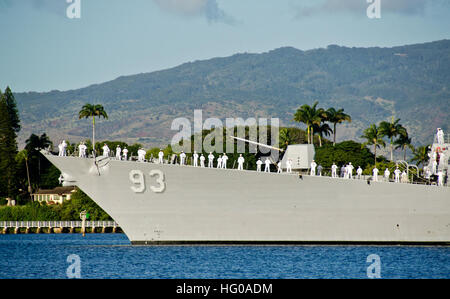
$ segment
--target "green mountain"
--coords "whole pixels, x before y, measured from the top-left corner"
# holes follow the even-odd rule
[[[83,104],[90,102],[104,105],[110,119],[97,122],[97,138],[142,143],[148,146],[168,144],[176,132],[171,130],[172,120],[178,117],[193,119],[194,109],[203,109],[203,119],[216,116],[224,121],[228,117],[279,117],[283,125],[295,125],[292,121],[293,114],[299,106],[319,100],[319,107],[343,108],[354,119],[351,124],[338,126],[338,140],[358,138],[369,124],[389,120],[395,115],[408,130],[415,145],[430,143],[437,127],[441,127],[448,133],[450,114],[450,40],[388,48],[353,48],[331,45],[326,48],[304,51],[289,47],[280,48],[263,54],[238,54],[228,57],[186,63],[174,68],[156,72],[120,77],[112,81],[75,90],[40,93],[32,92],[15,94],[22,122],[20,141],[24,141],[30,134],[46,132],[55,142],[64,138],[74,142],[91,137],[91,121],[78,119],[77,114]]]

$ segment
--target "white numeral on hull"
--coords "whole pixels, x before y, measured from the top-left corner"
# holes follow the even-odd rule
[[[145,178],[144,173],[140,170],[131,170],[129,174],[129,178],[133,185],[130,187],[133,192],[138,193],[142,193],[146,191]],[[152,177],[156,177],[156,183],[159,185],[155,186],[150,186],[150,190],[155,193],[160,193],[164,192],[166,185],[164,180],[165,178],[164,173],[160,170],[155,169],[151,171],[150,170],[149,176]]]

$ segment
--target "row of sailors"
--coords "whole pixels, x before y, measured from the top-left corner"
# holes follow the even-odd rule
[[[401,171],[397,166],[396,169],[394,171],[394,179],[396,183],[400,183],[400,181],[405,183],[408,182],[408,176],[406,172],[407,171]],[[378,175],[379,171],[378,168],[374,167],[374,168],[372,171],[373,175],[372,177],[373,181],[378,182]],[[384,177],[386,181],[389,181],[390,176],[390,172],[388,168],[386,168],[384,172]]]
[[[405,171],[401,171],[397,166],[394,172],[394,178],[396,183],[400,183],[400,181],[404,183],[408,183],[408,175]],[[437,174],[437,185],[440,186],[444,186],[444,173],[441,169]],[[373,181],[377,182],[378,180],[378,174],[379,170],[375,167],[373,170]],[[384,173],[384,177],[386,181],[389,181],[390,176],[390,172],[388,168],[386,168]],[[426,173],[425,176],[426,180],[431,178],[431,173]]]
[[[198,152],[194,151],[193,158],[193,167],[198,167],[199,166],[198,162],[200,161],[200,167],[206,167],[205,164],[206,159],[202,153],[199,157]],[[118,145],[115,152],[115,156],[117,160],[128,160],[128,151],[126,147],[122,150]],[[217,164],[216,168],[226,169],[227,167],[228,156],[224,153],[223,155],[219,156],[217,160]],[[82,142],[79,146],[79,157],[86,158],[86,154],[87,146]],[[142,148],[140,148],[137,153],[138,155],[138,161],[144,162],[145,160],[146,151]],[[211,152],[208,156],[208,168],[213,168],[215,156]],[[241,153],[237,161],[238,163],[238,170],[243,170],[243,167],[245,160]],[[106,143],[102,148],[104,157],[110,157],[110,150]],[[180,159],[180,165],[185,165],[187,156],[184,152],[181,152],[179,157]],[[266,159],[264,163],[265,167],[264,172],[270,172],[270,165],[272,164],[270,160]],[[158,163],[163,164],[164,162],[164,153],[161,149],[158,155]],[[289,159],[286,164],[287,172],[292,174],[292,160]],[[258,172],[261,172],[261,167],[263,163],[260,158],[256,163]],[[282,173],[281,160],[277,165],[278,173]]]
[[[340,175],[342,178],[349,179],[353,178],[353,173],[354,167],[351,162],[349,164],[345,165],[342,166],[340,170]],[[317,163],[313,160],[310,166],[310,175],[313,176],[317,176],[315,175],[321,176],[322,174],[322,169],[323,169],[321,165],[317,165]],[[334,162],[331,168],[332,172],[331,174],[332,178],[337,178],[337,171],[338,167]],[[361,176],[363,171],[360,166],[357,170],[357,174],[360,178]],[[316,170],[317,167],[317,172]]]
[[[126,147],[122,150],[119,145],[116,149],[116,158],[119,160],[127,160],[128,158],[128,150]],[[64,140],[58,145],[59,153],[58,151],[58,156],[67,156],[67,144],[65,140]],[[87,147],[85,143],[81,142],[78,147],[78,149],[79,157],[83,158],[87,158]],[[102,156],[105,157],[109,157],[110,153],[110,151],[109,147],[105,144],[102,148],[103,152]],[[144,160],[145,155],[145,151],[142,147],[138,152],[139,157],[143,160]]]
[[[408,176],[406,171],[401,171],[397,166],[394,172],[394,180],[396,184],[401,182],[408,183]],[[354,167],[350,161],[349,164],[345,165],[341,167],[341,177],[345,179],[352,179]],[[311,166],[310,175],[315,177],[316,173],[316,167],[318,167],[317,175],[321,176],[321,165],[317,166],[317,164],[313,159]],[[444,182],[444,174],[442,170],[437,173],[438,179],[438,186],[443,186]],[[375,167],[372,172],[372,177],[373,181],[378,182],[378,176],[379,170]],[[337,166],[334,162],[331,168],[332,172],[332,177],[337,179]],[[387,167],[384,172],[384,179],[389,182],[391,173]],[[361,180],[363,171],[360,165],[356,171],[357,178]],[[424,178],[430,179],[431,173],[428,168]]]
[[[59,152],[59,156],[66,156],[67,154],[66,149],[67,151],[67,144],[65,140],[63,140],[58,146]],[[444,144],[444,133],[442,129],[438,127],[436,137],[437,135],[437,142],[440,144]],[[81,142],[79,146],[79,153],[80,157],[85,157],[86,153],[87,147],[84,142]],[[105,143],[102,149],[103,149],[103,156],[109,156],[110,150],[109,148]],[[121,149],[119,145],[116,150],[116,158],[120,158],[122,150]],[[124,147],[123,153],[124,157],[127,157],[128,150]],[[436,153],[433,153],[434,157],[429,156],[431,159],[435,161],[437,160]],[[441,160],[445,159],[441,155],[440,160]],[[143,150],[141,147],[141,155]],[[440,154],[443,155],[443,153]],[[139,157],[139,152],[138,155]]]
[[[200,167],[206,167],[205,165],[206,157],[202,154],[199,156],[195,150],[192,159],[193,157],[193,166],[198,168],[198,161],[200,161]],[[228,156],[225,153],[217,158],[217,163],[216,168],[221,169],[227,169]],[[260,158],[256,163],[257,168],[257,172],[261,172],[263,163],[265,166],[264,172],[271,172],[270,169],[271,161],[267,158],[264,163]],[[238,165],[237,170],[243,170],[245,159],[241,153],[237,161]],[[208,168],[214,168],[214,161],[215,157],[211,151],[208,157]],[[180,165],[186,165],[186,155],[183,151],[180,154]],[[286,164],[287,173],[292,173],[292,160],[289,159]],[[163,163],[164,154],[161,149],[159,153],[159,158],[158,162]],[[277,165],[277,173],[282,173],[281,160]]]
[[[350,161],[349,164],[342,166],[340,171],[341,175],[344,179],[352,179],[354,167]],[[405,171],[401,172],[397,166],[394,172],[394,178],[396,183],[400,183],[400,176],[403,183],[408,181],[407,173]],[[205,167],[205,161],[206,159],[202,153],[199,157],[198,152],[194,151],[193,158],[193,166],[198,168],[198,161],[200,161],[200,167]],[[217,158],[217,168],[227,169],[228,156],[225,153]],[[116,159],[121,160],[128,160],[128,151],[126,147],[122,150],[118,145],[116,151]],[[261,172],[262,164],[266,165],[265,166],[264,172],[270,172],[271,161],[268,159],[263,163],[260,157],[256,163],[258,172]],[[322,172],[322,166],[318,164],[313,160],[311,164],[311,170],[310,175],[315,177],[317,167],[317,175],[321,176]],[[81,142],[79,146],[79,156],[86,159],[86,153],[87,147],[84,142]],[[66,156],[66,150],[67,144],[64,140],[59,146],[59,156]],[[138,151],[138,161],[145,161],[146,152],[142,147]],[[213,168],[215,156],[211,152],[208,156],[208,168]],[[438,185],[443,187],[444,175],[442,170],[437,173],[438,177]],[[243,167],[245,160],[241,153],[238,159],[238,170],[243,170]],[[180,165],[185,165],[187,155],[183,152],[180,153]],[[287,173],[292,173],[292,160],[289,158],[286,164]],[[104,143],[103,150],[103,156],[108,157],[110,153],[109,147]],[[331,168],[333,178],[337,178],[337,166],[334,162]],[[378,176],[379,170],[375,167],[373,170],[373,181],[378,182]],[[164,159],[164,154],[161,148],[158,157],[158,163],[163,163]],[[360,165],[356,171],[357,178],[361,179],[363,171]],[[390,176],[390,172],[388,168],[386,168],[384,174],[385,180],[389,181]],[[429,179],[431,176],[431,171],[426,167],[425,177]],[[281,160],[277,165],[278,173],[282,172]],[[433,173],[437,172],[434,168]]]

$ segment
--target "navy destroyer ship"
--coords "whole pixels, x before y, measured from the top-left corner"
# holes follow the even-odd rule
[[[118,223],[131,242],[136,245],[187,244],[433,244],[450,245],[450,189],[446,186],[405,183],[396,183],[366,179],[345,179],[320,176],[301,175],[297,172],[283,174],[230,169],[206,168],[180,165],[116,160],[108,157],[86,158],[56,156],[46,151],[45,157],[62,172],[63,186],[76,185],[88,195]],[[293,163],[293,168],[298,170],[307,168],[314,157],[314,147],[310,145],[289,145],[283,157],[282,166],[289,158]],[[450,143],[438,144],[434,143],[431,150],[445,151],[448,160]],[[448,171],[448,162],[438,166],[444,171]]]

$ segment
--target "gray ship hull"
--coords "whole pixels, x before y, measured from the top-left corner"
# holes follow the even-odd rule
[[[96,168],[92,159],[45,155],[62,172],[67,180],[84,191],[116,221],[133,244],[180,244],[193,243],[216,244],[251,244],[333,243],[428,244],[450,244],[450,188],[431,186],[364,181],[305,176],[301,179],[293,174],[258,173],[253,171],[240,171],[112,160]],[[135,182],[139,177],[136,173],[142,173],[145,181]]]

